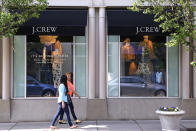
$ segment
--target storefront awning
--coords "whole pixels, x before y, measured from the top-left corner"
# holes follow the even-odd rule
[[[127,10],[107,10],[107,15],[108,33],[110,35],[163,35],[160,28],[159,29],[159,24],[153,21],[153,15],[147,15],[142,13],[134,12]]]
[[[18,30],[17,34],[30,35],[73,35],[85,35],[85,28],[87,24],[87,10],[48,10],[40,13],[40,17],[37,19],[34,18],[28,21]]]

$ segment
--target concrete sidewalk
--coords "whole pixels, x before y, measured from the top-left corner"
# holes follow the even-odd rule
[[[161,131],[161,125],[159,120],[133,120],[125,121],[121,120],[123,121],[84,121],[80,124],[78,124],[78,128],[76,129],[69,129],[69,127],[66,123],[66,125],[59,125],[58,123],[57,127],[60,128],[55,130],[58,131]],[[50,122],[20,122],[18,123],[0,123],[0,131],[50,131],[49,126],[50,126]],[[181,123],[181,131],[196,131],[196,120],[182,120]]]

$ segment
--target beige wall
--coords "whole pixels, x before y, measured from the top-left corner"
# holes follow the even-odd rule
[[[0,39],[0,98],[2,98],[2,41]]]
[[[125,120],[144,119],[158,119],[158,117],[155,113],[156,110],[160,108],[160,106],[179,106],[183,108],[186,112],[186,114],[183,119],[196,119],[196,99],[189,99],[181,101],[181,99],[163,98],[139,98],[141,99],[136,98],[112,99],[111,98],[106,100],[94,99],[89,100],[87,99],[73,99],[74,107],[77,117],[82,120],[108,120],[106,119],[112,120],[127,119]],[[57,110],[57,99],[22,99],[20,100],[11,100],[11,115],[10,117],[12,122],[27,121],[51,121]],[[0,107],[5,105],[0,103]],[[1,116],[1,109],[0,114]]]

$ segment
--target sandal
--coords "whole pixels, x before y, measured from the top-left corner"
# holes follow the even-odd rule
[[[69,128],[72,129],[77,128],[77,126],[75,125],[73,125]]]
[[[55,126],[50,126],[50,129],[54,130],[55,129],[59,129]]]
[[[82,123],[80,122],[82,121],[78,120],[73,121],[77,124]]]
[[[62,120],[59,120],[58,123],[61,124],[67,124],[66,121]]]

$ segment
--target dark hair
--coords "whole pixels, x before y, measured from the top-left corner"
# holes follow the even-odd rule
[[[66,95],[68,92],[67,81],[67,77],[64,75],[62,75],[60,81],[61,84],[65,84],[64,85],[66,89]]]

